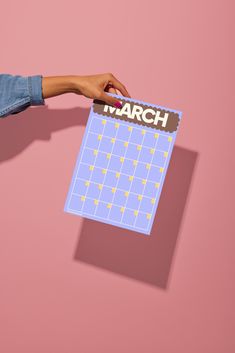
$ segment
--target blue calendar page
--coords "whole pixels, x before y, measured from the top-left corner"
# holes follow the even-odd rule
[[[155,218],[157,223],[157,209],[164,181],[181,118],[181,112],[138,100],[108,93],[122,101],[122,108],[116,108],[97,100],[93,101],[81,146],[78,155],[65,203],[64,211],[80,216],[149,235]]]

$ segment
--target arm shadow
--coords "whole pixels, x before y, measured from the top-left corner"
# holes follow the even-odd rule
[[[78,107],[70,109],[50,109],[46,106],[42,106],[38,107],[30,107],[26,110],[20,113],[11,115],[0,119],[0,164],[17,156],[23,151],[35,140],[42,140],[49,141],[53,132],[78,125],[85,126],[88,118],[89,112],[89,108],[82,108]]]
[[[74,259],[112,272],[139,281],[158,287],[165,290],[168,288],[170,275],[177,241],[179,235],[185,209],[196,164],[198,153],[175,145],[162,191],[152,231],[150,237],[145,235],[88,219],[84,219],[79,237],[78,244],[75,251]]]

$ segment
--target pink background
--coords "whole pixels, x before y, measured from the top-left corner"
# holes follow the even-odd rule
[[[152,236],[148,237],[80,218],[63,212],[63,207],[88,116],[91,100],[71,94],[46,100],[47,106],[31,108],[17,116],[12,116],[0,121],[0,352],[5,353],[121,353],[235,353],[234,280],[235,257],[234,252],[234,204],[231,199],[234,192],[234,147],[232,143],[234,135],[234,83],[233,79],[234,55],[232,48],[234,29],[234,5],[232,1],[212,0],[144,1],[143,5],[133,1],[31,1],[15,1],[9,0],[1,3],[1,53],[0,58],[1,72],[25,75],[40,75],[93,74],[111,71],[126,85],[132,97],[183,111],[183,119],[166,179]]]

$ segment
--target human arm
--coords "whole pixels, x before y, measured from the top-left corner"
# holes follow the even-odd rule
[[[74,93],[79,95],[83,95],[88,98],[104,100],[106,103],[120,108],[121,107],[117,98],[107,95],[106,91],[114,93],[117,93],[117,90],[120,91],[123,96],[130,97],[129,93],[123,84],[119,81],[111,73],[102,74],[85,76],[79,76],[75,75],[67,76],[57,76],[43,77],[42,82],[42,94],[44,99],[59,95],[66,93]]]
[[[72,75],[60,76],[49,76],[43,77],[42,75],[24,76],[5,74],[0,74],[0,118],[5,117],[11,114],[16,114],[26,109],[31,105],[45,105],[45,99],[67,93],[74,93],[79,95],[83,95],[88,98],[95,99],[99,99],[104,101],[108,104],[113,105],[120,108],[121,107],[117,98],[110,96],[106,92],[118,93],[118,90],[123,96],[130,97],[130,96],[124,85],[119,81],[111,73],[102,74],[85,76]]]

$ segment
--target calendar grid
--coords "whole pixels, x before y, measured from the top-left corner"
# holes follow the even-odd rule
[[[153,161],[154,154],[153,153],[151,160],[150,167],[152,165],[152,161]],[[158,139],[156,139],[155,145],[154,147],[155,149],[158,143]],[[133,225],[135,228],[137,218],[136,218]],[[139,204],[137,211],[138,213],[140,209],[140,205]],[[146,179],[148,179],[149,171],[150,170],[149,168]],[[146,184],[144,186],[143,194],[145,189]]]
[[[93,171],[93,169],[89,179],[90,181]],[[99,140],[99,143],[98,148],[100,146],[101,140]],[[97,155],[96,155],[94,163],[95,163],[96,159],[97,159]],[[82,213],[84,205],[84,203],[81,210]],[[103,126],[103,132],[105,127],[106,126]],[[86,197],[87,191],[86,192],[84,196]],[[84,149],[83,152],[84,154]],[[89,133],[89,130],[88,131]],[[81,157],[82,159],[82,156]]]
[[[148,130],[144,130],[147,131],[149,133],[154,134],[152,135],[156,134],[155,130],[154,132]],[[97,135],[99,134],[92,131],[89,131],[91,134]],[[142,128],[134,127],[134,129],[143,130],[143,126]],[[117,137],[117,140],[124,142],[125,142],[125,139],[118,139]],[[165,135],[160,133],[159,131],[158,134],[160,136],[165,136]],[[103,135],[103,137],[105,137],[109,138],[109,136],[107,135]],[[132,142],[132,144],[137,145],[139,144]],[[126,125],[122,124],[120,125],[124,125],[124,126]],[[88,146],[87,148],[89,148]]]
[[[75,192],[73,192],[74,195],[82,196],[83,195]],[[132,194],[139,196],[139,194],[132,191]],[[86,179],[80,177],[79,179],[84,181],[85,183]],[[120,188],[119,189],[119,190],[124,192],[127,190]],[[152,199],[153,198],[145,195],[146,198]],[[106,186],[107,188],[112,189],[112,187],[110,186]],[[93,181],[93,183],[99,185],[99,183]],[[149,182],[153,183],[155,182],[151,181]]]
[[[133,180],[132,178],[131,184],[130,184],[128,192],[130,192],[132,186]],[[141,144],[142,144],[144,140],[145,136],[144,134],[141,142]],[[126,207],[127,201],[126,199],[126,201],[123,207]],[[123,212],[122,216],[121,221],[122,222],[124,214]],[[134,173],[135,173],[137,165],[136,167],[135,165]],[[140,149],[138,155],[139,158],[140,153]],[[138,161],[138,158],[137,159]]]
[[[95,113],[91,109],[86,128],[67,197],[64,210],[71,213],[139,232],[145,234],[150,234],[157,207],[177,132],[168,133],[145,126]]]
[[[97,135],[99,134],[93,131],[89,131],[91,134]],[[125,139],[123,139],[117,138],[117,140],[124,142],[125,142]],[[138,127],[133,127],[133,129],[143,130],[143,127],[142,129],[136,128]],[[109,138],[110,136],[104,134],[103,137],[105,137]],[[137,143],[133,142],[131,143],[138,145]],[[156,132],[151,132],[149,133],[153,134]],[[163,133],[162,135],[164,136]],[[124,125],[123,123],[122,125]],[[160,134],[159,132],[158,134]]]
[[[110,152],[112,156],[112,152],[114,148],[114,142],[112,145],[112,146],[111,152]],[[114,138],[116,139],[117,134],[118,130],[118,128],[116,128],[116,133]],[[108,161],[107,169],[108,169],[110,162],[110,157],[109,159],[109,163]],[[105,183],[106,175],[108,174],[105,174],[105,179],[104,177],[103,185]],[[97,205],[94,213],[94,215],[96,215]],[[102,192],[100,189],[99,197],[100,199],[101,192]],[[99,202],[99,199],[98,200]]]
[[[132,211],[133,211],[137,210],[135,208],[127,207],[125,207]],[[87,196],[85,197],[89,198],[87,199],[94,200],[94,198]],[[120,207],[120,205],[113,203],[114,206]],[[74,195],[82,196],[80,194],[74,193]],[[142,212],[140,213],[146,214],[148,213],[144,212],[139,211]]]
[[[81,162],[81,164],[88,165],[88,166],[91,164],[87,163]],[[130,176],[129,174],[125,173],[122,172],[122,174],[126,176]],[[136,179],[142,180],[144,178],[142,178],[135,176]],[[97,169],[101,169],[101,170],[104,168],[96,166]],[[156,165],[155,165],[153,165],[160,169],[160,168],[164,168]],[[115,172],[116,174],[116,171],[111,169],[110,170],[111,172]],[[154,182],[154,180],[149,179],[150,182]],[[144,164],[150,164],[148,163],[141,163]]]
[[[70,211],[71,213],[78,214],[77,211],[77,210],[71,208]],[[136,228],[142,231],[145,230],[145,227],[142,227],[136,226]],[[117,221],[115,221],[116,225],[121,226],[122,224],[121,222]],[[103,217],[96,215],[95,217],[101,220],[103,220]],[[87,217],[89,218],[93,219],[91,217]],[[88,214],[85,216],[89,216]],[[143,214],[144,216],[144,213]]]
[[[152,165],[157,167],[160,168],[162,167],[160,166],[159,166],[156,164],[152,163]],[[143,162],[138,160],[138,163],[144,164],[148,164],[145,162]],[[120,157],[119,155],[115,154],[112,153],[112,155],[116,157]],[[156,152],[159,151],[159,152],[163,152],[163,153],[167,151],[164,151],[156,150]],[[92,148],[86,147],[84,148],[88,149],[93,150]],[[101,151],[98,152],[106,154],[105,153],[107,152]],[[129,158],[125,157],[125,159],[131,160],[133,159]],[[88,163],[86,163],[81,161],[81,163],[86,164]]]
[[[132,133],[133,130],[132,130],[129,136],[127,143],[129,143]],[[111,210],[110,208],[108,215],[107,214],[107,219],[109,219],[110,214]],[[113,199],[114,201],[115,193],[112,198],[111,202],[113,205]],[[126,148],[123,158],[125,158],[127,149]],[[123,165],[123,163],[120,170],[120,173],[122,173]],[[116,183],[115,188],[116,188],[118,184],[118,177]]]
[[[72,189],[70,185],[71,192],[68,195],[68,205],[72,204],[71,203],[71,199],[74,192],[74,185],[75,185],[73,181],[72,180],[71,186],[72,184]],[[77,169],[75,165],[75,180],[77,179],[78,173],[78,167]],[[86,145],[87,140],[88,136],[89,135],[86,135],[84,141],[84,145]],[[83,149],[81,154],[80,152],[81,158],[82,158],[84,151]],[[78,163],[78,159],[76,164],[77,165]],[[66,204],[65,206],[65,211],[66,209]]]

